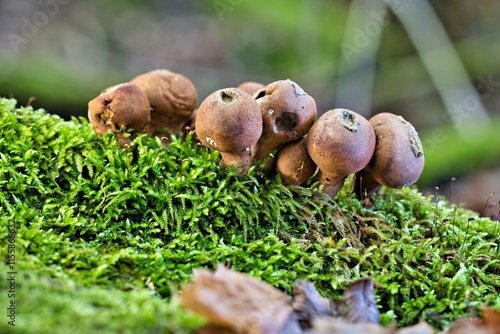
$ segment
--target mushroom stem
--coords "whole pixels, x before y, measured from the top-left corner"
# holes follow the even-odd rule
[[[252,161],[252,156],[250,150],[246,150],[239,152],[220,152],[221,158],[219,165],[222,167],[230,166],[235,168],[239,174],[243,174],[247,173],[251,165]]]
[[[375,179],[365,168],[355,175],[354,182],[354,192],[359,200],[371,194],[376,192],[380,189],[382,185],[377,181]]]
[[[323,191],[332,198],[335,197],[342,187],[346,178],[347,177],[336,178],[324,173],[320,170],[318,174],[318,179],[321,185],[323,185]]]
[[[260,160],[264,161],[261,170],[262,173],[267,174],[271,172],[275,166],[276,158],[271,153],[273,152],[269,152],[267,156],[260,159],[256,159],[254,158],[255,161],[259,161]]]
[[[122,147],[131,146],[132,142],[132,138],[129,134],[129,136],[124,136],[126,135],[122,132],[116,132],[115,135],[115,137],[119,146]]]
[[[284,184],[289,185],[300,185],[307,181],[315,172],[317,167],[310,157],[307,151],[307,145],[306,138],[304,137],[297,141],[285,144],[279,151],[276,157],[276,171],[280,174]]]

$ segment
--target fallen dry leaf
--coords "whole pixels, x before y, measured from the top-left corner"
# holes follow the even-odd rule
[[[494,334],[500,333],[500,311],[489,308],[485,308],[482,310],[483,316],[483,323],[486,327],[490,329],[491,333],[496,333]]]
[[[414,326],[396,330],[394,326],[384,327],[379,325],[380,315],[375,303],[373,283],[369,278],[361,279],[349,285],[336,306],[330,299],[322,297],[311,282],[299,281],[295,283],[293,300],[286,294],[264,282],[220,265],[216,271],[196,270],[193,275],[194,281],[184,285],[181,291],[180,298],[181,305],[205,318],[208,324],[196,332],[203,334],[366,334],[431,334],[435,331],[425,320]],[[449,329],[440,334],[500,334],[500,312],[486,307],[483,311],[483,319],[457,319]]]
[[[314,316],[328,315],[332,317],[332,307],[335,307],[333,303],[330,299],[325,298],[320,295],[315,286],[311,282],[299,280],[295,282],[293,299],[292,300],[292,306],[294,313],[302,328],[306,329],[311,327],[311,321]]]
[[[380,323],[380,314],[376,306],[373,283],[371,279],[367,278],[363,278],[349,285],[343,294],[337,306],[337,312],[339,316],[346,318],[347,321],[354,323]]]
[[[460,319],[456,320],[448,330],[443,333],[450,334],[466,334],[470,333],[485,334],[500,334],[500,311],[497,311],[490,308],[484,308],[482,312],[483,316],[482,320],[478,319]]]
[[[306,334],[434,334],[434,330],[429,324],[422,320],[419,324],[413,326],[400,329],[396,331],[393,326],[383,327],[377,324],[369,323],[351,323],[342,318],[323,317],[313,319],[313,326],[312,330],[303,332]]]
[[[484,334],[489,334],[488,330],[482,327],[477,320],[465,319],[464,318],[455,320],[449,329],[442,333],[451,334],[467,334],[471,333]]]
[[[384,328],[377,324],[371,323],[354,323],[350,322],[342,318],[328,317],[322,316],[324,317],[315,317],[312,322],[312,329],[310,330],[304,331],[304,334],[393,334],[395,333],[393,328]]]
[[[396,331],[396,334],[434,334],[435,332],[433,328],[426,322],[421,320],[418,324],[410,327],[402,328]]]
[[[204,317],[210,326],[233,330],[238,333],[257,334],[270,333],[279,333],[285,325],[293,329],[293,323],[288,323],[292,310],[290,297],[267,283],[219,265],[216,271],[198,270],[194,272],[194,281],[184,286],[180,295],[180,302],[182,306]]]

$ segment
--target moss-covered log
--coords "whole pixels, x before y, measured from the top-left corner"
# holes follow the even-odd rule
[[[159,139],[139,135],[130,147],[120,149],[111,133],[98,138],[85,118],[66,122],[56,116],[29,107],[17,108],[15,100],[1,99],[0,104],[0,267],[3,314],[11,299],[16,301],[15,328],[8,324],[9,318],[2,314],[0,332],[46,333],[152,333],[188,332],[202,323],[200,319],[179,309],[175,296],[180,284],[189,280],[193,269],[199,267],[214,269],[217,264],[230,261],[232,268],[262,279],[289,292],[296,279],[311,280],[323,295],[336,299],[349,282],[364,276],[372,277],[376,285],[377,300],[384,324],[395,320],[399,326],[413,324],[424,318],[437,328],[444,328],[454,319],[479,311],[482,306],[500,307],[500,285],[499,224],[434,196],[424,196],[413,188],[398,190],[383,189],[373,200],[373,206],[367,208],[351,194],[347,183],[334,201],[324,195],[313,179],[304,187],[285,187],[279,177],[265,177],[254,168],[245,176],[218,167],[219,154],[194,143],[191,132],[184,138],[174,138],[166,150]],[[16,272],[13,299],[7,296],[11,286],[5,275]]]

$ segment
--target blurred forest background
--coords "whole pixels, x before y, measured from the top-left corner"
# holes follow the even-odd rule
[[[496,0],[461,0],[452,2],[435,0],[303,0],[277,1],[251,0],[154,0],[146,1],[60,0],[18,1],[0,0],[0,96],[16,98],[21,105],[31,104],[67,118],[87,115],[87,102],[108,86],[127,81],[139,74],[156,68],[166,68],[188,76],[197,88],[200,102],[213,91],[251,80],[266,84],[279,79],[292,79],[317,100],[319,114],[336,107],[351,108],[367,117],[385,111],[400,114],[414,124],[422,139],[426,155],[426,167],[418,184],[424,193],[434,194],[436,185],[440,193],[487,216],[498,215],[500,208],[500,53],[500,3]]]

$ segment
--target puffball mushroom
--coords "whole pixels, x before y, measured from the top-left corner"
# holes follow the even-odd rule
[[[171,134],[177,134],[183,130],[185,124],[193,114],[197,104],[197,92],[195,87],[191,81],[185,76],[165,69],[158,69],[137,76],[130,81],[139,86],[147,95],[151,108],[151,120],[144,130],[145,133],[149,133],[153,135],[170,137]]]
[[[93,127],[96,134],[101,135],[109,131],[114,132],[116,139],[121,147],[130,144],[133,137],[138,133],[140,133],[150,120],[150,107],[148,99],[145,93],[136,85],[132,83],[123,83],[105,89],[95,98],[88,103],[88,118]],[[126,132],[131,136],[124,136]]]
[[[252,157],[250,147],[257,142],[261,135],[262,131],[262,118],[260,108],[256,101],[248,93],[236,88],[225,88],[214,92],[207,97],[201,104],[198,109],[195,127],[197,136],[204,146],[220,151],[221,155],[220,166],[235,166],[240,174],[246,173],[251,165]]]
[[[284,144],[277,153],[276,160],[276,170],[281,177],[284,184],[291,185],[301,185],[311,177],[316,171],[317,167],[313,160],[310,157],[307,151],[307,142],[305,137],[299,140]]]
[[[260,107],[263,120],[263,130],[262,135],[256,144],[252,146],[252,153],[255,161],[266,159],[277,148],[285,143],[299,139],[306,134],[313,124],[317,115],[317,110],[315,100],[309,95],[296,83],[290,80],[279,80],[268,85],[253,95]],[[264,168],[265,171],[272,167],[272,160]]]
[[[357,194],[370,193],[378,190],[382,184],[391,188],[400,188],[411,185],[417,181],[423,170],[424,166],[424,159],[423,148],[420,140],[418,134],[412,124],[407,121],[402,117],[391,113],[379,113],[368,120],[373,127],[376,135],[376,143],[374,155],[369,163],[363,171],[357,176],[356,183]]]
[[[375,133],[370,123],[362,116],[348,109],[334,109],[326,112],[316,121],[309,131],[307,138],[307,150],[311,158],[319,168],[319,182],[324,186],[324,190],[329,196],[334,197],[338,192],[342,186],[345,179],[349,174],[355,173],[364,168],[369,162],[375,150]]]
[[[242,90],[246,92],[251,95],[252,95],[266,86],[260,83],[251,81],[247,81],[240,84],[237,88]]]

